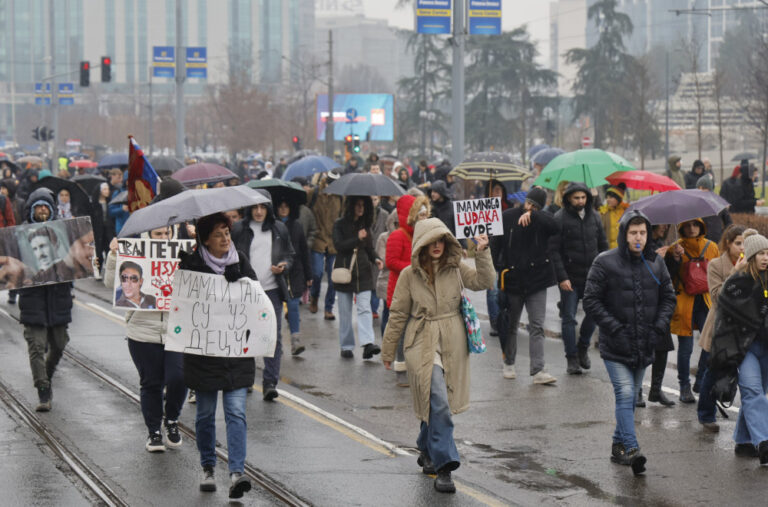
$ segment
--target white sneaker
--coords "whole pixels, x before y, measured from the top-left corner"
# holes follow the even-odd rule
[[[503,377],[507,379],[515,379],[516,377],[516,373],[514,365],[511,365],[503,364]]]
[[[546,372],[542,370],[533,376],[533,384],[554,384],[557,380],[555,377]]]

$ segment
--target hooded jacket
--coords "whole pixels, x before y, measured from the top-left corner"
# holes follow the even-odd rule
[[[376,255],[381,259],[385,259],[386,255],[388,239],[391,235],[398,227],[398,222],[397,213],[390,213],[387,219],[387,230],[380,235],[377,239],[375,247]],[[375,287],[376,295],[385,302],[385,305],[388,309],[388,287],[390,275],[390,271],[386,265],[380,270],[375,281]]]
[[[754,213],[757,200],[755,196],[754,186],[749,166],[742,165],[740,168],[741,177],[733,183],[735,183],[731,189],[731,200],[728,201],[731,203],[730,211],[734,213]]]
[[[630,253],[627,241],[628,222],[636,217],[644,219],[649,234],[652,226],[643,212],[632,211],[625,214],[619,225],[618,247],[599,254],[590,268],[586,284],[583,302],[585,312],[595,320],[600,329],[599,346],[601,357],[606,360],[619,362],[633,368],[643,368],[652,363],[657,342],[662,340],[667,331],[676,302],[671,280],[663,259],[654,252],[652,242],[647,241],[641,256],[635,256]]]
[[[677,163],[682,159],[678,156],[671,156],[668,160],[668,168],[667,172],[668,176],[679,185],[682,190],[686,188],[685,174],[681,168],[677,167]]]
[[[562,196],[564,207],[557,212],[554,217],[560,230],[551,237],[550,251],[555,268],[558,283],[569,279],[574,287],[582,286],[586,281],[588,271],[593,261],[598,254],[608,249],[608,244],[601,219],[593,209],[593,197],[585,184],[577,182],[571,182]],[[587,197],[583,220],[575,209],[571,206],[569,198],[571,194],[578,191],[585,192]]]
[[[311,247],[313,252],[326,253],[329,255],[336,255],[336,251],[332,237],[334,224],[337,219],[341,216],[342,200],[340,196],[324,193],[323,191],[328,185],[328,178],[324,176],[316,188],[309,190],[307,197],[310,209],[314,212],[316,220],[317,232]]]
[[[65,282],[19,289],[20,322],[25,325],[43,326],[48,327],[63,325],[71,322],[72,297],[71,292],[71,282]],[[30,194],[26,202],[24,211],[25,223],[35,223],[33,212],[35,205],[44,204],[51,210],[49,221],[58,220],[58,213],[54,198],[53,192],[46,188],[38,188]]]
[[[408,218],[412,205],[416,200],[415,196],[405,195],[399,198],[396,205],[398,220],[398,228],[389,235],[386,246],[385,264],[389,272],[389,278],[387,286],[386,303],[388,308],[390,306],[397,282],[402,270],[411,264],[411,248],[413,236],[413,227],[408,224]]]
[[[374,290],[374,274],[373,265],[378,258],[374,250],[372,233],[370,227],[373,212],[372,203],[369,197],[365,197],[365,215],[360,219],[354,221],[352,207],[357,199],[353,198],[346,198],[344,215],[334,223],[333,232],[334,245],[337,252],[334,268],[342,267],[351,268],[352,278],[350,284],[334,284],[335,291],[356,293]],[[365,229],[368,233],[364,239],[360,240],[358,234],[361,229]],[[355,249],[357,249],[356,265],[351,266],[351,262]]]
[[[393,361],[398,342],[403,335],[403,348],[415,413],[419,419],[425,422],[429,422],[431,381],[436,353],[439,349],[444,372],[449,406],[452,413],[461,413],[469,407],[470,371],[466,329],[460,310],[462,285],[470,290],[477,291],[492,289],[495,276],[489,248],[477,253],[474,268],[462,262],[462,247],[439,219],[431,218],[416,223],[410,265],[401,272],[392,300],[389,320],[383,337],[382,360]],[[420,251],[439,239],[445,240],[445,265],[436,271],[433,284],[419,262]]]
[[[267,210],[267,215],[262,225],[262,232],[270,231],[272,236],[271,265],[275,266],[282,262],[287,264],[285,269],[282,273],[274,275],[282,300],[286,301],[292,297],[286,276],[291,271],[296,255],[291,242],[291,236],[285,224],[276,220],[271,201],[266,204]],[[250,259],[250,249],[254,236],[250,226],[252,219],[251,208],[247,208],[243,219],[236,223],[232,229],[232,239],[237,250],[242,252],[248,262],[252,264],[256,262],[265,261],[260,259]],[[269,193],[261,189],[254,189],[266,197],[270,198]],[[301,295],[296,293],[296,297]]]
[[[733,206],[733,205],[738,197],[740,181],[739,183],[741,167],[739,166],[735,166],[731,176],[722,182],[719,194],[722,197]],[[731,206],[731,212],[733,209]]]

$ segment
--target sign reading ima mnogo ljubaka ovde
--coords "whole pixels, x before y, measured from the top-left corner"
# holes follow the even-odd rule
[[[503,235],[503,231],[501,201],[498,197],[458,201],[453,201],[456,237],[458,239],[472,238],[478,235],[486,234],[490,236],[499,235]]]

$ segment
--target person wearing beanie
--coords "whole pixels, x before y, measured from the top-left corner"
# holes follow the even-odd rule
[[[714,242],[719,243],[723,233],[724,229],[733,223],[731,216],[727,208],[725,208],[717,215],[702,217],[706,227],[706,238]],[[705,174],[697,181],[696,186],[699,190],[707,192],[713,192],[714,188],[714,182],[710,175]]]
[[[717,322],[712,338],[710,368],[714,388],[712,393],[715,398],[727,402],[736,394],[729,387],[733,380],[737,380],[741,398],[741,404],[733,436],[735,443],[735,455],[743,457],[758,457],[761,466],[768,466],[768,399],[766,395],[768,372],[768,332],[765,317],[768,313],[768,239],[750,228],[743,233],[745,263],[725,281],[718,297]]]
[[[624,190],[618,187],[611,186],[606,191],[606,199],[605,204],[601,206],[599,210],[601,215],[603,225],[610,248],[616,248],[618,243],[619,223],[624,213],[629,206],[624,200]]]
[[[702,161],[697,159],[693,163],[691,171],[685,174],[685,189],[693,189],[697,187],[697,183],[700,178],[705,175],[705,165]]]
[[[529,191],[522,207],[510,208],[503,212],[503,236],[492,236],[491,249],[496,270],[500,273],[498,280],[500,313],[497,324],[502,353],[502,376],[507,379],[516,379],[515,363],[517,348],[517,335],[522,309],[526,309],[529,321],[528,329],[529,339],[530,373],[533,384],[547,385],[555,383],[557,379],[545,371],[544,348],[544,321],[546,313],[547,289],[556,283],[553,265],[550,259],[550,238],[559,231],[554,216],[542,210],[546,203],[546,191],[535,186]]]

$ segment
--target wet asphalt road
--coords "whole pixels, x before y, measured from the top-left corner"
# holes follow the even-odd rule
[[[284,356],[281,389],[344,421],[340,424],[281,395],[277,403],[264,403],[256,390],[248,401],[248,461],[306,501],[316,505],[573,505],[618,504],[689,505],[697,504],[762,505],[768,489],[765,473],[753,459],[734,458],[732,436],[735,417],[721,422],[720,434],[705,433],[696,420],[695,406],[676,406],[670,410],[654,404],[636,412],[639,442],[648,459],[648,475],[635,479],[629,469],[609,463],[613,425],[613,392],[596,350],[591,350],[593,369],[583,376],[566,376],[561,341],[548,338],[544,346],[548,371],[558,378],[556,386],[532,386],[528,372],[527,333],[520,331],[516,381],[501,377],[501,357],[497,339],[488,337],[488,353],[472,357],[472,408],[455,418],[455,434],[463,466],[454,475],[460,491],[451,497],[434,492],[431,479],[420,474],[414,456],[395,455],[383,446],[342,425],[346,422],[406,452],[413,450],[418,428],[408,389],[396,387],[393,372],[385,370],[379,361],[363,361],[359,350],[354,360],[340,359],[336,324],[302,308],[302,331],[308,350],[298,358]],[[138,406],[65,358],[54,380],[54,410],[40,418],[99,470],[131,505],[219,505],[227,502],[225,486],[226,464],[217,466],[219,492],[211,495],[198,492],[199,468],[196,447],[186,439],[181,449],[154,456],[144,451],[145,431]],[[11,492],[12,504],[75,505],[94,501],[36,439],[0,405],[0,490]],[[69,349],[92,362],[138,393],[138,378],[124,342],[121,321],[95,308],[109,309],[102,286],[91,280],[79,282]],[[0,378],[32,407],[36,400],[20,325],[11,318],[0,315]],[[257,487],[243,499],[247,505],[273,505],[279,502]],[[194,405],[185,405],[181,422],[194,427]],[[559,330],[556,312],[549,308],[546,328]],[[674,388],[676,374],[668,369],[664,384]],[[219,413],[219,441],[225,446],[223,418]],[[473,296],[478,312],[484,313],[484,297]],[[18,310],[2,303],[0,307],[12,315]]]

